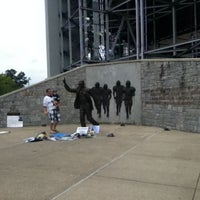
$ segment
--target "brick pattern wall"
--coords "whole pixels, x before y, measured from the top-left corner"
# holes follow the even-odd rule
[[[143,125],[149,125],[153,126],[164,127],[186,131],[196,132],[200,132],[200,62],[195,60],[188,60],[184,61],[180,60],[176,61],[169,60],[171,61],[161,61],[143,62],[141,66],[142,70],[141,78],[142,92],[142,121]]]
[[[40,83],[31,86],[26,88],[24,88],[0,97],[0,113],[1,111],[0,120],[0,127],[6,127],[7,123],[7,113],[19,113],[23,118],[23,122],[24,126],[31,126],[44,124],[48,123],[47,117],[43,115],[43,105],[42,107],[43,98],[46,93],[46,89],[49,88],[56,89],[60,95],[61,99],[61,106],[60,106],[62,122],[61,123],[79,123],[79,114],[78,110],[75,110],[73,106],[75,95],[70,93],[65,90],[62,82],[64,77],[65,77],[68,84],[72,87],[76,87],[79,80],[85,80],[85,68],[79,68],[63,74],[48,79]]]
[[[136,87],[137,94],[136,95],[137,104],[135,105],[133,118],[129,118],[129,123],[135,123],[145,125],[154,126],[192,132],[200,132],[200,59],[169,59],[167,60],[152,60],[120,62],[119,64],[115,64],[109,63],[108,65],[104,64],[97,69],[97,66],[87,70],[87,66],[78,68],[73,70],[48,79],[42,82],[0,97],[0,127],[6,127],[7,119],[7,113],[15,113],[19,112],[23,118],[24,126],[31,126],[43,124],[49,122],[43,114],[42,101],[45,94],[45,89],[50,88],[57,89],[61,97],[61,106],[60,106],[62,123],[79,123],[79,110],[74,109],[73,105],[75,96],[75,94],[69,93],[64,89],[62,80],[65,76],[68,84],[72,87],[76,87],[79,80],[84,80],[92,86],[94,82],[98,81],[107,82],[112,86],[118,78],[123,82],[128,79],[132,81]],[[113,114],[105,123],[120,123],[120,118],[118,118]],[[107,80],[105,74],[105,69],[109,75]],[[114,108],[114,102],[112,98],[111,108]],[[93,116],[96,118],[95,111]]]

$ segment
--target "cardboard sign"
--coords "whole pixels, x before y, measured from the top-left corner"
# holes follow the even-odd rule
[[[87,135],[89,127],[77,127],[76,133],[79,133],[81,135]]]
[[[21,116],[7,116],[7,127],[23,127],[23,121]]]
[[[101,133],[100,132],[100,126],[98,125],[92,125],[91,127],[90,125],[90,130],[93,130],[95,134]]]

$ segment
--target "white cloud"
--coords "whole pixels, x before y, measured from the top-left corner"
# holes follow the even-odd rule
[[[26,76],[31,78],[31,84],[44,80],[47,76],[46,51],[46,44],[45,21],[45,15],[44,0],[0,0],[0,40],[0,73],[4,73],[8,69],[14,69],[18,72],[23,71],[26,75]]]

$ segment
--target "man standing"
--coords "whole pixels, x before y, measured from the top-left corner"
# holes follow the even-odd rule
[[[44,113],[46,116],[47,114],[50,121],[50,133],[55,133],[57,132],[56,128],[58,123],[60,120],[60,114],[58,109],[57,108],[57,104],[56,100],[54,100],[53,96],[53,92],[50,88],[46,89],[46,95],[43,99],[43,103]]]
[[[75,93],[76,93],[76,98],[74,104],[74,108],[80,110],[80,122],[82,127],[86,127],[85,117],[87,117],[87,120],[94,125],[99,125],[99,123],[92,118],[92,113],[93,107],[92,100],[89,93],[88,89],[85,86],[85,85],[84,81],[80,81],[77,88],[70,88],[66,82],[65,77],[63,81],[65,89],[70,92]]]

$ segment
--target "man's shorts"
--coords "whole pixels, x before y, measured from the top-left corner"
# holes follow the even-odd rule
[[[50,112],[49,112],[48,116],[50,120],[51,123],[59,122],[60,120],[60,114],[58,110],[55,109],[53,110]]]

